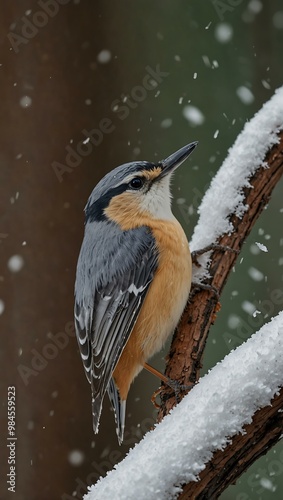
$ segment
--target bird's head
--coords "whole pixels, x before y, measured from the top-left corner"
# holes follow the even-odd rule
[[[192,142],[158,163],[152,163],[143,161],[124,164],[116,168],[103,177],[92,192],[85,208],[86,222],[90,222],[106,220],[111,220],[117,223],[124,229],[128,229],[141,225],[145,225],[145,221],[147,217],[158,219],[172,219],[171,204],[170,181],[174,172],[188,157],[198,144],[197,142]]]

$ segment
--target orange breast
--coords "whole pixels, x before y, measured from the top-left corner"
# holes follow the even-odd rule
[[[114,373],[114,377],[120,392],[122,399],[126,399],[130,384],[142,368],[143,364],[154,354],[161,349],[168,337],[174,330],[181,316],[189,296],[191,281],[191,258],[187,238],[180,224],[175,218],[169,221],[156,220],[153,226],[152,220],[150,225],[159,250],[159,256],[158,269],[148,291],[136,324],[126,345]]]

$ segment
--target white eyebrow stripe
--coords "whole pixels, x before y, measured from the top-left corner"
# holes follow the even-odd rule
[[[140,177],[144,177],[144,174],[141,172],[137,172],[130,174],[122,180],[119,183],[114,186],[117,187],[123,184],[130,182],[133,178]]]

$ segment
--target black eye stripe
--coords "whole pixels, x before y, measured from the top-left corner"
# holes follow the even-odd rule
[[[89,222],[106,220],[106,217],[104,213],[105,208],[107,208],[112,198],[124,192],[128,189],[128,184],[121,184],[106,192],[106,193],[93,203],[86,207],[85,215],[86,217],[86,222]]]
[[[131,192],[138,191],[143,188],[146,193],[150,188],[153,182],[142,176],[136,176],[126,183],[122,183],[110,189],[92,203],[88,203],[85,210],[85,216],[86,222],[98,222],[103,220],[107,220],[104,210],[108,207],[111,200],[114,197],[121,194],[126,191]]]

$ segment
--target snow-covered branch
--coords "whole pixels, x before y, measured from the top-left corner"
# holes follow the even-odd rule
[[[198,380],[205,346],[210,327],[215,320],[219,298],[229,274],[235,263],[243,243],[270,197],[275,186],[283,174],[283,86],[274,95],[246,125],[229,152],[225,161],[213,180],[201,204],[199,211],[200,217],[192,238],[191,247],[194,250],[216,243],[234,250],[224,252],[216,249],[199,257],[201,267],[195,268],[193,279],[210,285],[219,291],[219,297],[211,291],[192,286],[192,290],[190,300],[173,339],[166,369],[166,374],[169,378],[178,380],[186,386]],[[159,413],[159,420],[170,411],[175,402],[174,394],[171,398],[169,391],[165,386],[163,394],[161,411]]]
[[[180,485],[196,480],[215,450],[220,450],[227,446],[233,436],[244,430],[244,426],[252,421],[253,415],[257,410],[270,404],[278,390],[283,384],[283,311],[276,317],[263,327],[244,344],[228,355],[205,376],[200,381],[191,391],[154,430],[148,433],[144,438],[113,471],[91,488],[90,494],[84,496],[85,500],[107,500],[113,498],[120,498],[124,500],[161,500],[173,498],[181,491]]]
[[[248,210],[247,197],[247,191],[252,187],[251,178],[263,166],[267,168],[266,154],[271,150],[272,146],[279,143],[278,133],[283,129],[283,86],[276,91],[274,95],[246,125],[235,141],[220,169],[212,180],[211,184],[204,197],[198,210],[199,219],[190,242],[191,250],[198,250],[216,241],[225,234],[231,235],[235,230],[230,216],[234,215],[241,219]],[[201,278],[206,274],[202,266],[202,270],[196,269],[194,279]],[[208,258],[202,258],[202,263],[207,263]]]

